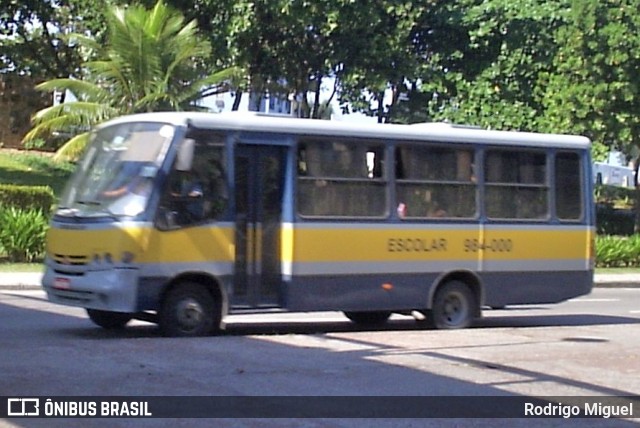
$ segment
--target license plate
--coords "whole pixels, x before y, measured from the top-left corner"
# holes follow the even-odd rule
[[[57,277],[59,278],[55,278],[53,286],[53,288],[59,289],[66,290],[70,289],[70,280],[67,278],[63,278]]]

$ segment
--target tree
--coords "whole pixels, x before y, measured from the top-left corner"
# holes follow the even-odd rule
[[[613,0],[605,2],[594,0],[580,0],[572,3],[569,25],[559,31],[557,38],[562,43],[554,59],[555,71],[547,77],[543,99],[546,111],[545,120],[549,128],[590,136],[598,149],[597,155],[604,156],[610,148],[618,149],[628,154],[637,153],[640,148],[640,96],[640,19],[636,0]]]
[[[338,25],[340,7],[346,4],[345,0],[292,1],[288,0],[262,0],[236,5],[236,10],[243,12],[234,16],[230,40],[235,48],[235,54],[238,62],[249,73],[250,91],[259,94],[266,93],[275,94],[283,97],[291,95],[302,102],[303,106],[300,110],[310,117],[319,118],[321,114],[321,99],[320,95],[323,79],[332,73],[336,57],[336,45],[334,35]]]
[[[553,0],[545,2],[534,0],[521,0],[516,2],[508,0],[465,0],[454,2],[440,0],[420,18],[413,38],[417,52],[424,60],[417,74],[415,88],[407,98],[417,97],[428,110],[421,115],[432,120],[456,122],[496,129],[539,130],[539,119],[544,113],[540,91],[540,77],[553,71],[554,55],[558,48],[555,37],[556,30],[564,25],[568,7],[567,0]]]
[[[406,43],[409,39],[413,16],[432,0],[417,2],[419,6],[412,6],[412,2],[400,2],[389,0],[377,0],[373,2],[357,2],[350,0],[167,0],[198,20],[200,27],[207,30],[211,41],[222,57],[245,70],[248,77],[247,82],[241,89],[259,94],[266,93],[293,97],[302,103],[300,110],[305,116],[317,118],[322,115],[322,102],[339,97],[344,103],[373,115],[369,101],[388,87],[398,87],[412,58],[406,55]],[[328,89],[329,95],[324,97],[319,96],[323,89]],[[380,114],[387,115],[384,105]]]
[[[51,132],[72,132],[76,134],[56,153],[60,157],[77,157],[86,144],[89,129],[97,123],[119,115],[141,112],[171,110],[198,109],[196,102],[215,85],[222,91],[234,72],[232,68],[213,73],[207,65],[210,49],[209,43],[198,36],[195,21],[186,23],[183,16],[160,1],[150,10],[138,6],[110,8],[107,14],[107,35],[104,47],[91,37],[75,34],[73,40],[95,58],[85,63],[77,78],[52,79],[37,86],[40,91],[70,91],[78,100],[53,106],[40,111],[33,117],[34,127],[25,137],[26,141]]]
[[[31,116],[38,110],[50,104],[51,98],[35,91],[34,85],[48,79],[67,77],[78,70],[82,61],[80,52],[65,40],[65,35],[71,31],[96,33],[103,27],[98,0],[57,0],[53,1],[37,0],[0,0],[0,141],[10,146],[19,145],[25,133],[29,130]]]
[[[58,0],[54,1],[36,0],[17,1],[13,0],[0,0],[0,52],[0,73],[15,73],[28,75],[35,80],[51,79],[57,77],[67,77],[77,71],[82,61],[79,52],[67,43],[64,35],[71,32],[99,34],[104,22],[101,11],[103,2],[99,0]]]
[[[345,110],[349,106],[355,110],[378,117],[378,122],[395,122],[397,118],[395,113],[400,101],[410,90],[412,83],[416,81],[417,70],[423,59],[417,55],[414,46],[415,29],[418,21],[432,5],[432,0],[405,2],[386,0],[379,0],[369,4],[353,4],[342,13],[341,40],[348,43],[344,59],[340,99]]]
[[[570,25],[558,35],[565,41],[556,58],[557,73],[549,76],[546,93],[547,120],[551,126],[571,132],[589,136],[594,143],[596,157],[604,157],[610,149],[618,149],[629,155],[635,154],[636,181],[640,164],[640,43],[640,16],[636,0],[612,0],[605,2],[595,0],[573,1]],[[640,231],[640,188],[636,182],[636,231]]]

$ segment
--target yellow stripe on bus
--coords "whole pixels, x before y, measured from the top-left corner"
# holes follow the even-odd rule
[[[430,229],[381,227],[374,225],[370,228],[360,226],[356,227],[314,228],[306,225],[300,229],[288,224],[283,226],[281,233],[281,258],[284,263],[330,262],[421,261],[474,260],[497,261],[522,260],[588,260],[590,256],[590,246],[594,232],[591,228],[583,227],[558,229],[537,227],[509,228],[487,228],[481,232],[468,227],[461,229]],[[235,258],[234,226],[229,225],[222,227],[199,227],[182,229],[174,231],[159,231],[150,227],[127,227],[86,230],[74,230],[53,228],[49,229],[48,250],[50,255],[83,257],[90,261],[96,254],[102,257],[109,252],[115,261],[125,250],[134,253],[138,262],[149,263],[176,262],[233,262]]]
[[[149,227],[134,227],[111,228],[88,230],[75,230],[51,228],[49,232],[47,252],[53,256],[82,257],[87,262],[92,260],[95,254],[101,257],[108,253],[116,260],[126,251],[133,253],[137,262],[147,263],[168,262],[191,262],[224,261],[232,262],[235,257],[235,247],[233,243],[233,227],[202,227],[190,228],[173,231],[159,231]]]
[[[581,230],[539,230],[486,230],[482,232],[470,230],[441,229],[437,230],[379,229],[340,229],[284,229],[282,242],[289,243],[289,248],[283,252],[284,260],[293,262],[396,261],[477,260],[481,258],[486,260],[588,259],[591,233],[586,227]]]

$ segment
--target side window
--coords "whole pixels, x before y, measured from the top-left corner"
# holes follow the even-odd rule
[[[160,207],[161,221],[165,222],[166,229],[191,225],[219,219],[226,209],[228,197],[224,151],[221,139],[217,138],[198,136],[196,141],[192,167],[189,171],[180,171],[172,167],[162,197]]]
[[[384,175],[384,148],[382,144],[363,141],[304,140],[299,143],[298,152],[297,211],[301,216],[316,217],[382,217],[387,214],[386,181]]]
[[[414,145],[407,145],[397,147],[395,153],[396,164],[395,168],[396,178],[397,210],[401,218],[470,218],[475,217],[477,211],[476,194],[476,183],[474,171],[474,151],[470,148],[466,148]]]
[[[545,219],[549,218],[547,157],[545,152],[540,151],[496,149],[486,151],[484,163],[485,181],[485,209],[488,217],[498,219]]]
[[[582,163],[579,154],[567,152],[565,153],[557,153],[555,161],[555,182],[556,216],[562,220],[579,220],[583,217],[584,189],[582,177]]]

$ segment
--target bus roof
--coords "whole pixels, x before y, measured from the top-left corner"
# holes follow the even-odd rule
[[[180,126],[192,126],[203,129],[240,131],[315,136],[325,136],[398,140],[450,142],[546,147],[575,148],[589,149],[591,140],[583,136],[510,131],[502,131],[488,130],[469,126],[444,123],[392,124],[360,123],[295,118],[286,116],[270,116],[261,114],[238,112],[216,113],[190,112],[158,112],[124,116],[108,121],[99,127],[131,121],[157,122]]]

